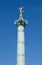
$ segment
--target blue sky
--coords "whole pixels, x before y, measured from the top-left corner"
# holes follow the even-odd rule
[[[20,7],[22,5],[24,7],[24,11],[23,15],[24,19],[27,19],[28,20],[28,24],[25,28],[25,41],[26,55],[26,65],[42,65],[42,0],[6,0],[8,1],[4,0],[0,0],[0,65],[16,65],[16,60],[17,46],[17,27],[18,26],[14,25],[14,20],[18,19],[19,15],[18,7]]]

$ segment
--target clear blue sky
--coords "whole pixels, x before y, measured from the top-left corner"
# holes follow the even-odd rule
[[[14,25],[14,20],[18,19],[19,15],[18,7],[20,7],[20,3],[24,8],[24,12],[23,15],[25,19],[27,19],[29,23],[28,24],[25,28],[25,40],[26,54],[26,65],[42,65],[42,0],[0,0],[0,65],[16,65],[16,54],[17,50],[16,52],[17,48],[17,26]]]

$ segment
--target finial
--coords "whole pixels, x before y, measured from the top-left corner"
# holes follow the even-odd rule
[[[24,7],[21,7],[19,8],[20,12],[20,16],[22,16],[23,8]]]

